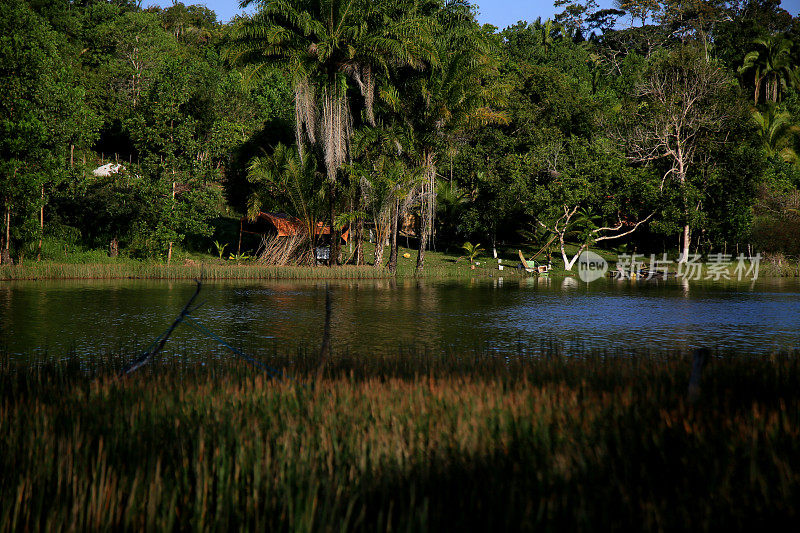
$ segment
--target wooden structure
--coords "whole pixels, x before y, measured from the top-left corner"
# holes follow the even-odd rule
[[[269,234],[279,238],[299,235],[306,232],[305,227],[301,220],[296,217],[283,213],[260,212],[252,222],[247,216],[240,219],[240,229],[237,253],[241,253],[242,236],[244,233],[265,236]],[[318,221],[315,231],[315,235],[330,235],[330,227]],[[345,243],[348,241],[348,231],[342,232],[342,238]]]
[[[518,252],[521,262],[521,266],[529,273],[534,273],[542,275],[547,275],[549,269],[548,265],[540,265],[537,261],[533,260],[526,260],[520,249]]]

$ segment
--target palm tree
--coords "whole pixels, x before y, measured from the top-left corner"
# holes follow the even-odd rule
[[[436,207],[437,152],[440,146],[450,144],[461,134],[477,126],[506,121],[505,116],[493,109],[504,102],[504,88],[497,80],[485,81],[496,75],[496,42],[475,24],[469,5],[461,2],[449,2],[439,7],[433,18],[436,24],[437,61],[428,71],[407,77],[397,82],[403,89],[403,114],[412,127],[423,174],[422,183],[418,193],[421,221],[416,271],[423,272],[425,251],[431,238]]]
[[[462,248],[466,253],[468,260],[474,269],[474,262],[476,257],[482,252],[480,243],[474,245],[468,241],[463,244]]]
[[[546,51],[549,52],[555,41],[553,35],[556,33],[560,34],[561,25],[553,22],[550,18],[543,22],[542,22],[541,17],[538,17],[530,26],[540,40]]]
[[[363,97],[367,121],[374,123],[375,72],[388,69],[392,64],[407,64],[419,66],[425,41],[418,34],[422,24],[399,16],[395,11],[396,2],[385,0],[242,0],[242,7],[258,3],[260,10],[251,18],[245,19],[235,28],[228,54],[238,62],[251,67],[250,74],[258,78],[259,74],[277,66],[287,69],[291,76],[295,94],[296,141],[301,155],[308,145],[318,151],[318,156],[324,163],[329,185],[330,220],[332,229],[332,256],[335,262],[338,255],[339,234],[334,227],[337,184],[341,170],[348,158],[354,122],[353,105],[349,92],[351,82],[358,86]]]
[[[318,238],[317,226],[324,216],[325,199],[325,177],[317,168],[315,158],[298,152],[296,148],[279,144],[271,155],[266,155],[253,159],[248,169],[248,180],[257,187],[248,199],[248,219],[254,220],[267,202],[281,199],[290,203],[303,225],[308,238],[311,264],[315,264],[314,253]]]
[[[758,126],[763,145],[769,157],[777,156],[789,163],[798,164],[798,155],[793,146],[796,137],[800,131],[800,126],[791,123],[792,117],[788,111],[778,111],[775,105],[769,105],[764,113],[754,108],[751,115]]]
[[[764,97],[766,101],[775,103],[779,101],[782,92],[790,86],[796,86],[798,82],[797,71],[792,68],[791,49],[792,42],[783,35],[776,34],[765,38],[758,38],[752,41],[756,49],[746,54],[742,66],[737,70],[741,74],[752,71],[754,82],[754,105],[758,104],[763,83],[764,87]]]
[[[374,267],[380,269],[383,265],[384,242],[391,240],[389,270],[393,273],[396,266],[398,220],[410,194],[416,188],[418,175],[408,165],[410,141],[404,131],[398,127],[392,128],[378,126],[361,130],[355,135],[353,153],[356,161],[352,166],[352,175],[358,177],[365,201],[365,206],[371,215],[376,229],[376,241]]]

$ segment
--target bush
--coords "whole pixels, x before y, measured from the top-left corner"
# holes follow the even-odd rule
[[[753,241],[759,251],[768,253],[785,255],[796,258],[800,256],[800,192],[796,189],[783,190],[765,187],[760,190],[758,201],[755,207],[755,214],[752,231]]]

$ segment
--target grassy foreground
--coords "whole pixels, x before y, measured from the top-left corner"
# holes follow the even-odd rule
[[[601,354],[535,359],[479,353],[468,356],[408,354],[387,358],[333,358],[320,382],[313,381],[315,358],[301,354],[264,357],[265,362],[291,370],[294,379],[273,382],[239,363],[209,358],[204,365],[179,359],[159,362],[121,381],[113,376],[123,362],[114,357],[92,365],[69,358],[32,365],[2,355],[0,365],[0,529],[248,529],[292,531],[369,530],[658,530],[748,530],[760,525],[796,523],[800,496],[800,371],[797,355],[760,359],[744,357],[716,357],[705,370],[701,399],[692,406],[684,400],[691,362],[687,356],[608,357]]]

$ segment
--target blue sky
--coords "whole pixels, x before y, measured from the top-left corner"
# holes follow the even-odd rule
[[[551,17],[555,11],[551,0],[476,0],[479,10],[479,22],[484,23],[490,23],[502,29],[521,20],[533,21],[540,16],[544,19]],[[238,0],[212,0],[202,1],[182,0],[186,4],[198,3],[204,4],[216,12],[219,20],[225,21],[242,12],[238,6]],[[800,12],[800,0],[783,0],[782,7],[794,15]],[[143,5],[160,5],[166,7],[172,4],[172,0],[144,0]],[[613,0],[599,0],[598,2],[601,8],[608,8],[613,6]]]

